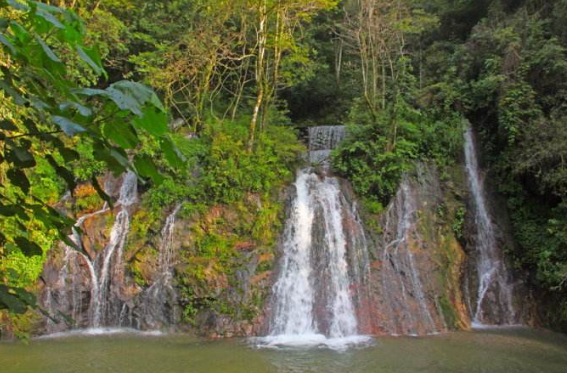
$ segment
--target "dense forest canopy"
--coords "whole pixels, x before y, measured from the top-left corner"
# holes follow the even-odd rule
[[[67,241],[77,210],[67,217],[54,208],[68,191],[73,192],[79,184],[91,183],[100,196],[90,200],[91,208],[109,199],[96,180],[108,170],[117,175],[131,168],[144,183],[145,202],[156,220],[159,208],[182,200],[190,214],[209,206],[239,202],[247,192],[269,195],[275,187],[289,181],[303,148],[297,136],[305,127],[323,124],[348,124],[349,137],[332,157],[336,171],[351,181],[369,213],[380,214],[397,189],[401,176],[419,160],[435,162],[442,167],[460,162],[464,121],[469,120],[480,135],[485,165],[492,170],[494,186],[506,199],[518,247],[508,250],[516,267],[529,273],[531,284],[549,295],[553,320],[565,323],[567,312],[567,54],[567,0],[201,0],[80,0],[42,1],[0,0],[0,307],[19,314],[36,303],[31,295],[48,251],[60,240]]]

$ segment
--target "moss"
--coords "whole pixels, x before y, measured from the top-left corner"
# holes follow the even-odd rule
[[[443,198],[441,203],[422,209],[419,214],[419,229],[422,239],[426,242],[429,249],[434,251],[432,256],[438,265],[434,273],[437,284],[439,296],[437,300],[437,305],[448,327],[452,329],[467,329],[466,321],[467,317],[459,285],[461,281],[461,266],[463,258],[463,253],[455,232],[454,225],[455,220],[462,216],[464,207],[458,196],[458,188],[451,178],[452,174],[448,174],[447,178],[442,184]]]
[[[106,217],[106,232],[110,233],[110,232],[112,229],[116,220],[116,218],[115,214],[108,214]],[[109,237],[109,234],[108,235]]]
[[[163,222],[164,218],[161,213],[158,213],[150,210],[140,209],[133,216],[131,220],[128,241],[132,247],[136,247],[134,243],[141,240],[145,242],[157,235],[160,230],[160,227]]]
[[[452,228],[454,233],[458,240],[463,240],[464,238],[464,226],[465,220],[466,210],[464,206],[460,206],[462,207],[459,207],[455,214],[455,217],[453,221]]]
[[[244,297],[236,273],[240,270],[248,267],[252,258],[256,257],[259,264],[253,274],[267,273],[272,269],[274,257],[272,253],[277,241],[282,225],[283,216],[281,203],[277,199],[278,193],[265,195],[249,194],[243,199],[230,205],[218,205],[196,215],[189,228],[189,236],[182,253],[182,264],[178,271],[178,278],[194,299],[209,299],[205,302],[188,302],[186,307],[187,320],[192,320],[199,309],[211,309],[220,314],[226,315],[235,320],[250,321],[256,318],[263,306],[264,294],[263,285],[251,282],[247,291],[248,297]],[[225,289],[237,289],[237,297],[228,293]]]
[[[89,184],[84,184],[77,187],[74,192],[75,200],[75,208],[78,213],[82,215],[88,213],[102,209],[104,202],[100,197],[96,191],[94,187]]]
[[[438,299],[442,314],[444,318],[446,323],[449,327],[454,329],[458,328],[459,324],[459,318],[457,313],[453,305],[447,296],[443,295]]]
[[[258,265],[256,269],[256,274],[259,274],[267,272],[272,270],[274,264],[273,260],[264,260],[266,261],[261,261]]]

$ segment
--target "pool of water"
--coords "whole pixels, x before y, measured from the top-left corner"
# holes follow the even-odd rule
[[[295,348],[259,348],[254,341],[241,339],[218,341],[204,340],[185,335],[169,335],[114,332],[109,334],[94,332],[89,335],[74,334],[33,340],[27,346],[20,343],[6,342],[0,343],[0,373],[89,373],[94,372],[131,373],[325,373],[467,373],[471,372],[486,373],[563,373],[567,372],[567,337],[549,332],[524,329],[500,329],[457,333],[419,338],[399,337],[374,338],[372,343],[338,351],[327,347]]]

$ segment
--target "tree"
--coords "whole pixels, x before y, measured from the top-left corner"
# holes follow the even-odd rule
[[[435,25],[437,21],[435,17],[424,12],[420,9],[413,9],[410,2],[406,0],[354,0],[345,2],[345,18],[338,31],[342,41],[347,47],[359,60],[359,68],[362,85],[362,95],[368,110],[376,122],[378,118],[378,112],[386,110],[388,101],[395,102],[390,107],[395,108],[403,85],[402,80],[411,62],[410,58],[409,39],[412,35],[418,35],[428,27]],[[392,131],[392,142],[395,143],[396,129]]]
[[[259,114],[263,115],[262,126],[265,125],[266,115],[282,80],[280,69],[284,58],[293,58],[299,50],[294,32],[300,27],[302,22],[310,20],[317,12],[336,6],[337,2],[333,0],[312,0],[308,1],[294,0],[246,0],[247,5],[250,10],[250,20],[253,26],[255,46],[252,52],[255,60],[254,78],[256,87],[256,96],[250,123],[248,148],[251,152],[255,139]]]

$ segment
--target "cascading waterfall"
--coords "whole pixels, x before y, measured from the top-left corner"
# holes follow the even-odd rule
[[[89,257],[73,248],[69,246],[64,246],[64,252],[63,265],[59,274],[58,291],[56,290],[58,307],[53,303],[53,289],[47,289],[44,306],[52,315],[59,316],[60,312],[58,308],[62,308],[70,311],[69,315],[72,322],[72,327],[80,327],[83,323],[82,317],[83,305],[82,286],[84,282],[83,275],[81,269],[81,262],[87,267],[90,297],[89,310],[94,310],[95,304],[99,296],[98,274],[93,263]],[[85,215],[78,219],[69,238],[77,247],[82,248],[82,243],[79,231],[86,220],[109,211],[106,202],[101,210]],[[48,319],[47,326],[47,330],[51,332],[56,331],[59,327],[50,319]],[[93,325],[90,321],[88,325]],[[88,320],[92,320],[91,316]]]
[[[274,292],[278,300],[275,313],[271,334],[276,335],[282,334],[287,335],[311,335],[316,334],[313,313],[314,290],[312,286],[311,274],[312,270],[310,263],[311,233],[314,216],[313,210],[310,208],[307,181],[309,177],[309,173],[301,172],[296,183],[297,196],[292,207],[292,214],[286,227],[284,243],[284,257],[280,276],[274,287]]]
[[[471,311],[473,315],[473,323],[480,326],[485,325],[500,325],[513,324],[518,322],[513,302],[514,286],[511,279],[510,271],[508,270],[497,240],[496,226],[490,214],[485,193],[483,175],[479,165],[473,130],[470,126],[464,134],[465,140],[465,146],[466,170],[469,188],[473,198],[475,214],[476,236],[475,240],[476,248],[476,267],[478,282],[475,308]]]
[[[307,168],[298,172],[295,184],[296,195],[292,203],[291,210],[283,236],[283,255],[280,266],[279,276],[273,288],[274,306],[269,336],[262,339],[267,345],[299,345],[324,344],[337,347],[368,340],[358,335],[358,324],[353,300],[354,294],[351,277],[360,275],[359,267],[365,265],[358,262],[349,264],[347,251],[357,251],[352,257],[367,261],[364,254],[360,255],[360,244],[366,242],[355,208],[347,202],[342,192],[337,178],[326,176],[326,170],[319,170],[323,175],[318,174],[316,169]],[[332,149],[344,136],[344,127],[318,127],[310,129],[310,159],[314,162],[319,163],[328,157]],[[347,232],[344,222],[345,218],[350,218],[357,232]],[[314,157],[312,152],[317,152]]]

